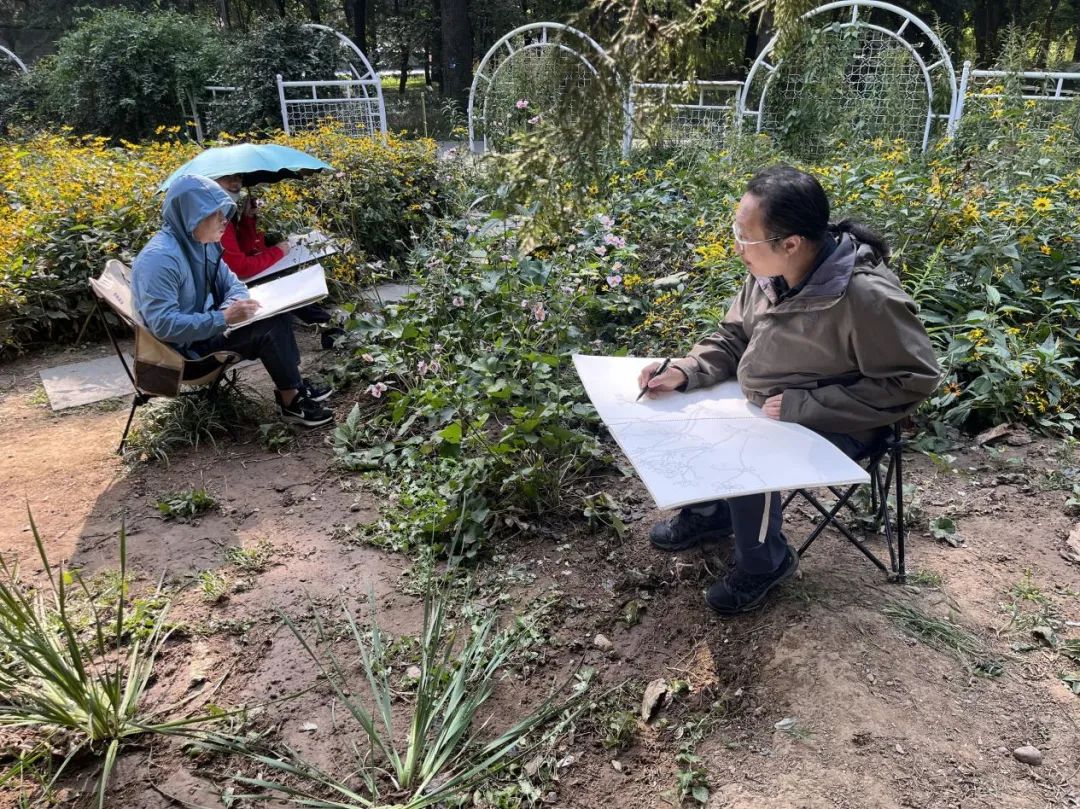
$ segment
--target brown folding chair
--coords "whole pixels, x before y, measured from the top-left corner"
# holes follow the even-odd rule
[[[130,270],[118,260],[109,260],[100,276],[89,281],[96,300],[96,307],[111,342],[134,388],[135,396],[117,453],[122,453],[136,410],[153,398],[199,395],[211,403],[218,394],[221,383],[235,386],[235,367],[243,358],[235,352],[223,351],[195,359],[186,358],[175,349],[154,337],[141,322],[133,307],[130,282]],[[121,349],[102,304],[106,305],[135,335],[134,368],[130,367],[126,356]],[[233,372],[230,378],[225,377],[230,368]]]
[[[798,496],[820,512],[822,519],[797,549],[801,558],[814,541],[829,527],[834,528],[892,581],[904,583],[906,577],[905,560],[905,539],[902,452],[906,443],[898,422],[860,457],[854,459],[864,465],[871,478],[869,484],[856,484],[844,488],[833,486],[827,487],[837,499],[829,508],[811,491],[800,489],[790,492],[781,503],[784,510]],[[889,556],[888,565],[869,548],[870,536],[884,536]],[[869,486],[869,513],[862,512],[851,501],[862,485]],[[855,522],[838,519],[844,509],[855,516]],[[890,510],[890,495],[895,495],[895,519]],[[856,536],[856,530],[864,535],[861,539]]]

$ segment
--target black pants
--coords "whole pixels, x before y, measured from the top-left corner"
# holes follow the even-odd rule
[[[331,312],[321,305],[317,303],[312,303],[296,309],[291,312],[301,322],[307,325],[316,324],[322,324],[330,322],[332,318]]]
[[[190,351],[200,357],[217,351],[226,350],[238,353],[245,359],[259,359],[278,390],[298,389],[302,381],[299,368],[300,354],[292,327],[292,312],[265,319],[221,335],[191,344]]]
[[[787,543],[781,532],[783,518],[780,492],[770,492],[701,503],[690,507],[694,512],[712,515],[719,509],[722,515],[726,512],[734,535],[735,545],[735,564],[738,569],[750,574],[767,574],[777,569],[783,562],[787,553]],[[868,446],[846,433],[819,433],[851,458],[856,459],[865,456]]]

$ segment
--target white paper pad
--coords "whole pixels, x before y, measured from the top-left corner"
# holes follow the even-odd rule
[[[316,265],[249,289],[251,299],[258,301],[262,305],[254,317],[231,327],[231,329],[242,328],[253,323],[280,313],[290,311],[325,297],[328,293],[324,271],[321,265]]]
[[[307,234],[295,234],[288,237],[290,245],[290,252],[277,262],[259,273],[246,279],[246,283],[250,284],[290,269],[319,259],[337,252],[337,248],[329,237],[318,231],[312,231]]]
[[[674,392],[658,398],[635,401],[639,391],[637,380],[640,370],[654,359],[574,355],[575,367],[593,404],[660,509],[674,508],[699,502],[763,492],[868,482],[868,473],[820,435],[804,427],[767,418],[760,409],[746,400],[736,380],[685,394]]]
[[[130,395],[135,392],[132,383],[116,353],[96,360],[70,364],[40,371],[40,376],[52,409],[56,411],[92,403],[120,396]],[[133,365],[131,358],[125,354],[129,368]]]

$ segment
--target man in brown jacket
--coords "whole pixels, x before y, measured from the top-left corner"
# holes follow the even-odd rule
[[[928,337],[916,314],[917,308],[887,266],[890,250],[880,236],[848,220],[830,227],[828,198],[816,178],[788,166],[775,166],[755,174],[739,204],[733,226],[736,249],[750,273],[717,330],[655,378],[655,363],[642,370],[638,383],[652,396],[710,386],[735,376],[748,399],[771,418],[797,423],[819,432],[854,459],[866,458],[889,432],[889,426],[911,412],[938,386],[940,371]],[[675,552],[735,535],[735,565],[727,576],[711,585],[706,601],[720,614],[736,614],[757,608],[771,589],[794,574],[799,560],[783,535],[779,492],[705,503],[682,509],[673,519],[654,525],[649,538],[658,549]]]

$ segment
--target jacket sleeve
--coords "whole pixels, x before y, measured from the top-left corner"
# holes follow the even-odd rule
[[[218,262],[215,283],[222,292],[221,298],[223,302],[222,309],[237,300],[249,298],[250,294],[247,285],[236,276],[224,257]]]
[[[253,220],[249,218],[242,218],[238,229],[231,221],[227,223],[221,242],[224,252],[223,259],[239,278],[246,279],[258,274],[283,258],[283,251],[277,246],[266,248],[262,245],[262,237],[257,234]]]
[[[863,275],[869,284],[848,287],[855,319],[850,341],[861,377],[849,384],[830,384],[812,389],[791,388],[784,391],[780,419],[818,430],[832,432],[856,432],[889,425],[911,412],[938,387],[940,371],[929,337],[918,318],[916,305],[905,293],[882,279]]]
[[[225,331],[226,325],[223,312],[219,310],[206,312],[186,313],[181,310],[179,303],[181,268],[171,261],[159,265],[151,271],[138,272],[132,282],[139,284],[139,314],[149,331],[160,340],[179,345],[184,345],[213,337]]]
[[[736,375],[739,362],[749,342],[749,338],[744,329],[744,314],[752,305],[750,301],[755,279],[749,275],[716,331],[696,344],[685,358],[676,360],[671,364],[686,373],[687,383],[682,390],[687,391],[720,383]]]

